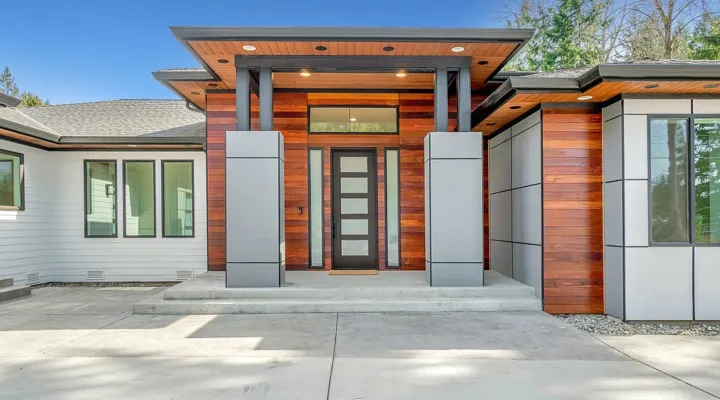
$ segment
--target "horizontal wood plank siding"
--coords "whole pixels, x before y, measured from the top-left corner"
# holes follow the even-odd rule
[[[603,223],[602,164],[602,115],[597,111],[587,109],[553,108],[543,110],[543,185],[544,241],[544,297],[545,311],[552,313],[604,313],[603,276]]]

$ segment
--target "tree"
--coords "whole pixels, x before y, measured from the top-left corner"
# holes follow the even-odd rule
[[[47,100],[43,100],[38,96],[32,92],[26,91],[21,92],[15,83],[15,81],[7,65],[3,70],[2,74],[0,74],[0,92],[2,92],[13,97],[20,98],[21,101],[18,107],[35,107],[48,105],[51,103]]]
[[[703,15],[701,20],[696,26],[693,32],[690,42],[690,48],[691,58],[697,60],[720,60],[720,17],[714,16],[712,12],[708,12]]]

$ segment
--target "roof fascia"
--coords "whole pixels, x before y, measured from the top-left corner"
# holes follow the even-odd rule
[[[205,144],[206,138],[204,137],[120,137],[116,136],[108,137],[86,136],[63,136],[58,143],[63,144],[159,144],[186,144],[190,145],[197,144]]]

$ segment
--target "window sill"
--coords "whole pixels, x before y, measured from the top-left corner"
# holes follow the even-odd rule
[[[0,211],[24,211],[24,207],[10,206],[0,206]]]

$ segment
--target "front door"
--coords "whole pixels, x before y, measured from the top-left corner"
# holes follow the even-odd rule
[[[332,150],[332,241],[333,269],[377,269],[377,182],[375,154],[375,150]]]

